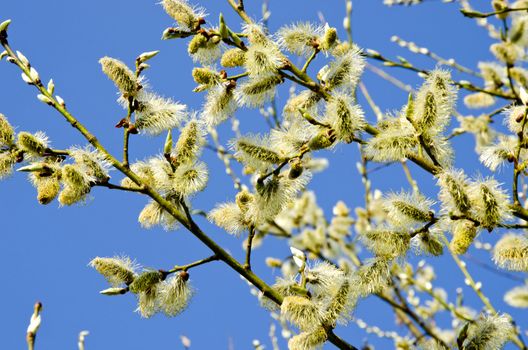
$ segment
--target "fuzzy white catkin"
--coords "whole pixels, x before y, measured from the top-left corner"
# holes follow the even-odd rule
[[[513,330],[509,316],[505,315],[495,315],[493,316],[485,316],[481,319],[476,321],[475,325],[471,325],[468,331],[469,334],[467,338],[464,342],[464,349],[492,350],[501,349],[504,344],[508,341],[513,334]]]
[[[493,252],[493,260],[499,267],[514,271],[528,271],[528,239],[526,236],[512,233],[507,233],[496,243]]]

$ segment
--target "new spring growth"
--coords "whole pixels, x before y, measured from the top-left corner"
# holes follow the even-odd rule
[[[245,44],[236,33],[233,32],[226,24],[222,13],[220,13],[219,16],[219,26],[218,31],[222,40],[229,42],[229,40],[237,47],[245,48]]]
[[[197,120],[190,120],[182,130],[174,149],[171,159],[172,163],[176,166],[183,164],[187,164],[195,161],[199,154],[201,148],[204,143],[204,138],[201,126]]]
[[[120,91],[125,98],[132,97],[136,97],[139,91],[142,87],[139,80],[136,76],[133,71],[128,68],[122,61],[113,58],[107,57],[102,57],[99,61],[102,67],[102,71],[113,81],[116,86]]]
[[[418,235],[418,248],[426,254],[434,256],[439,256],[443,254],[443,244],[441,240],[441,233],[434,231],[430,230],[426,230]]]
[[[167,231],[176,229],[178,227],[178,223],[174,217],[167,212],[155,201],[152,201],[147,204],[139,214],[138,221],[143,228],[149,229],[154,227],[160,225]]]
[[[249,221],[246,217],[249,209],[253,204],[255,196],[247,190],[243,190],[237,193],[235,203],[224,203],[216,206],[208,215],[208,219],[220,227],[224,228],[228,233],[238,236],[249,227]]]
[[[154,51],[144,52],[137,57],[137,62],[140,64],[144,63],[153,58],[161,51],[158,50]]]
[[[477,235],[478,230],[474,222],[467,220],[457,220],[453,226],[453,237],[450,243],[450,250],[455,254],[465,254],[468,249],[473,242]]]
[[[371,294],[379,292],[387,285],[390,274],[391,261],[385,257],[380,257],[369,260],[361,267],[357,271],[352,278],[352,285],[354,285],[356,292],[359,296],[365,297]]]
[[[14,143],[14,129],[9,123],[7,119],[4,115],[0,113],[0,147],[4,146],[10,148]]]
[[[205,23],[204,16],[205,18],[205,13],[203,9],[199,8],[193,8],[187,1],[183,0],[162,0],[161,3],[166,13],[174,19],[182,29],[193,32],[197,31],[201,25]]]
[[[319,49],[321,38],[324,34],[324,27],[314,25],[308,22],[304,22],[293,25],[280,28],[276,34],[279,40],[279,44],[282,48],[291,53],[300,56],[309,57],[314,51]]]
[[[279,75],[271,74],[251,78],[239,85],[235,91],[235,97],[239,105],[249,107],[261,107],[266,102],[272,99],[275,94],[275,90],[276,86],[282,83],[283,79]]]
[[[42,177],[34,174],[31,174],[32,181],[37,190],[37,199],[40,204],[45,205],[50,203],[58,196],[60,189],[60,180],[59,182],[60,175],[59,171],[49,176]]]
[[[303,331],[308,331],[313,329],[319,325],[321,321],[321,316],[317,305],[308,298],[303,296],[286,296],[281,305],[281,316]]]
[[[147,271],[140,274],[140,275],[133,279],[132,283],[129,285],[129,289],[132,293],[137,294],[143,292],[148,292],[164,279],[166,277],[159,271]]]
[[[136,271],[137,267],[134,261],[127,257],[116,257],[111,258],[99,257],[95,258],[88,264],[95,269],[114,287],[118,287],[124,284],[128,286],[133,282],[136,277]]]
[[[59,202],[63,205],[72,205],[84,199],[86,195],[90,192],[91,186],[89,177],[82,171],[78,165],[67,164],[63,167],[62,172],[62,180],[64,184],[64,188],[59,195]]]
[[[201,116],[206,125],[213,127],[223,122],[233,115],[237,108],[237,104],[234,98],[233,90],[236,86],[236,81],[230,81],[222,83],[211,89],[207,95]]]
[[[106,160],[104,156],[100,152],[89,147],[83,149],[81,148],[73,148],[69,150],[70,157],[74,159],[79,168],[90,180],[90,181],[103,183],[107,182],[110,178],[109,174],[110,164]]]
[[[489,179],[480,180],[471,185],[469,191],[471,200],[474,204],[473,206],[474,212],[473,217],[478,220],[483,227],[491,231],[496,225],[509,219],[511,210],[509,206],[510,200],[508,194],[501,188],[499,183],[495,179],[487,178]]]
[[[508,270],[517,271],[528,271],[528,239],[526,236],[509,233],[503,236],[496,244],[493,251],[493,261],[500,267]]]
[[[336,132],[332,129],[323,129],[311,139],[308,143],[308,148],[313,151],[324,149],[328,148],[332,146],[336,140]]]
[[[130,131],[134,130],[138,130],[142,133],[153,135],[157,135],[170,129],[178,127],[187,116],[187,106],[176,102],[171,99],[162,97],[148,92],[141,101],[135,115],[136,117],[134,125],[128,128]]]
[[[38,302],[34,304],[34,310],[32,315],[30,319],[30,322],[27,329],[26,339],[28,344],[29,349],[33,349],[38,330],[41,324],[41,315],[40,315],[42,308],[42,303]]]
[[[472,206],[468,194],[468,185],[469,185],[466,175],[460,170],[451,170],[441,173],[438,177],[438,182],[440,189],[439,197],[442,202],[444,208],[449,212],[453,212],[459,214],[468,214]]]
[[[213,64],[221,55],[221,51],[220,46],[221,40],[220,36],[210,36],[204,32],[201,32],[192,38],[188,45],[188,51],[189,55],[194,59],[192,60],[199,62],[204,65]]]
[[[17,136],[17,147],[21,150],[33,156],[41,157],[45,154],[48,147],[48,139],[44,133],[40,132],[33,134],[26,132],[20,132]]]
[[[496,314],[497,315],[484,316],[473,324],[470,325],[468,329],[468,336],[463,342],[463,349],[472,349],[487,350],[502,349],[505,343],[512,338],[514,330],[512,329],[511,320],[508,315],[504,315]]]
[[[17,156],[16,152],[10,151],[3,151],[5,152],[0,152],[0,179],[1,179],[11,174],[14,166],[17,162],[19,157]]]
[[[509,305],[513,307],[522,308],[528,308],[528,286],[524,286],[516,287],[507,292],[504,296],[504,301]]]
[[[173,145],[172,130],[168,130],[167,133],[166,139],[164,144],[163,153],[166,158],[170,159],[170,155],[172,151]]]
[[[185,271],[181,271],[180,273],[162,283],[159,294],[159,303],[162,310],[167,316],[172,317],[176,316],[186,309],[193,295],[193,289],[190,287],[188,282],[189,278],[189,274]]]
[[[5,40],[7,37],[7,31],[9,26],[11,22],[11,20],[9,19],[0,23],[0,39]]]
[[[303,251],[300,250],[294,247],[290,247],[290,252],[291,250],[293,260],[300,270],[304,270],[306,262],[306,257]]]
[[[233,49],[226,50],[223,54],[221,58],[220,64],[224,67],[229,68],[240,67],[244,65],[246,60],[244,51],[238,48],[231,48]]]
[[[318,74],[318,78],[324,83],[325,88],[331,90],[338,87],[342,87],[346,89],[352,89],[356,86],[365,66],[365,61],[361,54],[359,49],[355,47],[349,49],[342,55],[337,57],[329,64],[321,69]]]
[[[354,104],[353,100],[348,94],[336,94],[333,99],[328,102],[326,109],[326,119],[336,133],[336,138],[344,142],[349,143],[353,141],[355,136],[355,133],[364,128],[366,122],[364,116],[362,109],[356,104]]]
[[[194,80],[199,86],[193,90],[196,92],[198,92],[206,90],[220,83],[222,77],[217,72],[209,68],[203,67],[197,67],[193,69],[192,74]]]
[[[256,162],[261,162],[269,164],[278,164],[283,161],[282,157],[276,152],[269,148],[265,146],[268,143],[262,138],[249,136],[238,139],[235,145],[236,152],[235,157],[239,158],[242,162],[246,163],[251,166]]]
[[[288,348],[294,350],[311,350],[319,348],[327,339],[328,335],[324,328],[320,326],[314,330],[309,332],[303,332],[291,338],[288,342]]]

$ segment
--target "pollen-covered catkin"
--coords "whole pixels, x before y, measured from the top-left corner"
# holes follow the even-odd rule
[[[528,238],[523,235],[508,233],[503,236],[496,244],[493,251],[493,260],[499,267],[514,271],[528,271]]]
[[[465,254],[468,249],[473,242],[477,235],[478,230],[474,222],[467,220],[457,220],[453,225],[453,237],[451,241],[449,246],[451,250],[454,254]]]
[[[351,318],[351,313],[355,305],[356,301],[356,297],[352,295],[352,287],[350,283],[349,279],[345,279],[341,285],[338,290],[333,296],[325,311],[322,317],[324,321],[322,322],[326,325],[330,325],[335,326],[336,322],[342,323],[346,323],[347,320]]]
[[[139,108],[136,112],[136,117],[134,127],[141,132],[152,135],[158,135],[163,132],[179,126],[187,115],[187,108],[185,105],[175,102],[171,99],[158,96],[154,94],[148,93],[141,100],[139,104]]]
[[[14,144],[14,129],[9,123],[7,119],[4,115],[0,113],[0,146],[8,146],[8,147]]]
[[[356,104],[353,101],[347,94],[336,94],[333,99],[328,102],[326,109],[326,119],[335,131],[338,139],[344,142],[349,143],[353,141],[355,134],[365,126],[365,121],[362,109]]]
[[[373,293],[379,292],[387,285],[390,274],[391,261],[385,257],[378,258],[375,258],[368,261],[358,270],[353,274],[351,284],[353,284],[358,295],[365,297]]]
[[[417,193],[399,192],[401,193],[392,193],[387,196],[384,202],[384,208],[387,212],[387,216],[391,224],[397,227],[403,228],[407,228],[413,225],[429,222],[434,216],[431,208],[434,202]]]
[[[41,205],[45,205],[50,203],[58,196],[60,189],[60,182],[57,176],[52,175],[48,177],[40,177],[35,179],[34,183],[36,187],[37,191],[37,199]]]
[[[102,71],[113,81],[116,86],[120,91],[124,97],[136,97],[141,87],[140,81],[132,71],[122,61],[109,57],[102,57],[99,62],[102,67]]]
[[[468,193],[469,182],[465,174],[460,170],[449,170],[438,175],[438,184],[440,188],[439,198],[442,203],[442,209],[446,212],[452,212],[455,214],[468,214],[472,206]]]
[[[285,26],[279,29],[276,34],[279,42],[279,45],[287,51],[296,55],[308,57],[320,45],[321,37],[324,33],[324,29],[320,26],[314,25],[308,22],[304,22],[288,26]]]
[[[163,274],[158,271],[145,271],[135,278],[129,286],[130,291],[136,294],[142,292],[146,292],[152,289],[152,288],[163,280]]]
[[[194,8],[188,4],[186,0],[162,0],[161,4],[168,15],[172,17],[178,24],[183,30],[196,31],[200,26],[205,15],[204,11],[200,8]]]
[[[34,134],[27,132],[20,132],[17,136],[17,147],[32,156],[40,157],[44,155],[48,146],[48,140],[45,134],[41,132],[38,132]]]
[[[8,151],[3,151],[5,152],[0,152],[0,179],[1,179],[8,176],[12,173],[13,168],[17,161],[17,157],[15,153],[16,152]]]
[[[116,287],[122,284],[130,285],[134,280],[136,276],[135,269],[136,271],[136,265],[129,257],[115,257],[111,258],[97,257],[91,261],[89,265],[96,269],[101,275],[103,275],[112,286]]]
[[[207,126],[214,127],[223,122],[233,115],[237,108],[237,105],[234,94],[234,87],[232,83],[228,82],[220,84],[209,90],[202,110],[201,116]]]
[[[204,142],[203,132],[197,120],[190,120],[182,130],[174,149],[174,154],[173,158],[176,165],[187,164],[193,162],[198,157],[200,149]]]
[[[273,98],[276,86],[282,83],[283,79],[279,75],[273,74],[265,75],[253,77],[242,83],[235,90],[235,97],[240,106],[255,107],[260,107],[267,101]]]
[[[319,348],[327,340],[328,336],[324,328],[323,327],[319,327],[314,330],[309,332],[303,332],[297,335],[292,337],[288,342],[288,350],[313,350]]]
[[[506,221],[511,217],[510,200],[508,195],[505,190],[501,188],[500,184],[495,180],[491,178],[479,180],[469,186],[470,199],[473,204],[473,217],[479,221],[481,226],[489,230],[493,229],[498,224]]]
[[[75,161],[81,169],[92,181],[103,182],[103,183],[109,180],[109,176],[108,172],[110,167],[110,165],[106,160],[104,156],[99,152],[90,148],[80,149],[82,148],[73,148],[69,150],[70,155]]]
[[[223,54],[221,58],[220,64],[224,67],[229,68],[239,67],[244,65],[246,60],[244,51],[238,48],[231,48],[233,49],[226,50]]]
[[[255,168],[259,168],[258,163],[273,164],[278,164],[283,161],[282,157],[278,153],[266,146],[266,139],[250,135],[250,136],[239,138],[234,146],[236,150],[235,156],[243,162]]]
[[[208,219],[213,222],[218,226],[224,229],[229,233],[238,237],[247,227],[244,213],[239,206],[235,203],[224,203],[216,206],[208,215]]]
[[[516,287],[507,292],[504,296],[504,300],[508,305],[519,308],[528,308],[528,285]]]
[[[308,298],[300,296],[286,296],[281,305],[281,315],[301,330],[306,331],[312,330],[320,324],[321,320],[321,314],[316,304]]]
[[[513,335],[514,330],[513,330],[510,317],[506,315],[496,314],[498,315],[485,316],[477,321],[469,327],[468,336],[463,343],[463,349],[472,350],[492,350],[501,349],[504,345]]]
[[[184,311],[187,307],[193,294],[193,289],[190,287],[188,279],[190,274],[184,271],[171,278],[163,282],[160,286],[158,300],[160,308],[167,316],[173,317]]]
[[[63,205],[72,205],[78,202],[83,200],[90,191],[91,187],[90,180],[86,174],[80,169],[78,165],[66,164],[62,169],[62,174],[61,179],[65,185],[63,189],[59,195],[59,202]]]

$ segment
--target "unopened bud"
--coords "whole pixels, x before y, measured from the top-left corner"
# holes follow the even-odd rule
[[[221,13],[220,12],[219,19],[219,33],[222,39],[224,39],[224,40],[229,38],[229,30],[224,20],[223,14]]]
[[[46,96],[42,94],[38,94],[37,97],[40,101],[49,105],[52,105],[53,103],[53,101],[49,98]]]
[[[55,97],[58,103],[63,107],[65,107],[65,102],[61,97],[57,95],[56,97]]]
[[[137,60],[142,63],[147,61],[156,56],[160,51],[158,50],[154,51],[145,52],[138,56]]]
[[[128,290],[128,288],[112,287],[107,289],[106,289],[99,292],[100,294],[105,295],[112,296],[125,294]]]
[[[170,154],[172,150],[173,142],[172,136],[172,132],[173,131],[169,130],[168,131],[164,146],[164,154],[169,155],[171,155]]]
[[[26,57],[26,56],[21,53],[20,51],[16,51],[17,58],[19,59],[21,63],[27,67],[31,66],[30,65],[29,61]]]
[[[9,19],[5,21],[4,20],[1,24],[0,22],[0,36],[2,35],[6,36],[7,33],[6,33],[9,26],[11,22],[11,20]]]
[[[50,79],[47,85],[47,90],[50,95],[53,95],[55,87],[53,79]]]

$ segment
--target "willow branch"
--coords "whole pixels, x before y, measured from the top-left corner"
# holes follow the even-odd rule
[[[461,9],[460,12],[465,16],[471,18],[485,18],[506,13],[518,11],[528,11],[528,7],[522,7],[520,8],[506,8],[502,10],[491,12],[484,13],[476,11],[472,11],[464,9]]]
[[[180,266],[178,265],[174,266],[171,270],[168,271],[168,273],[174,273],[180,271],[186,271],[194,267],[195,267],[206,264],[210,262],[217,261],[219,260],[219,258],[216,254],[211,256],[194,262],[189,264]]]

